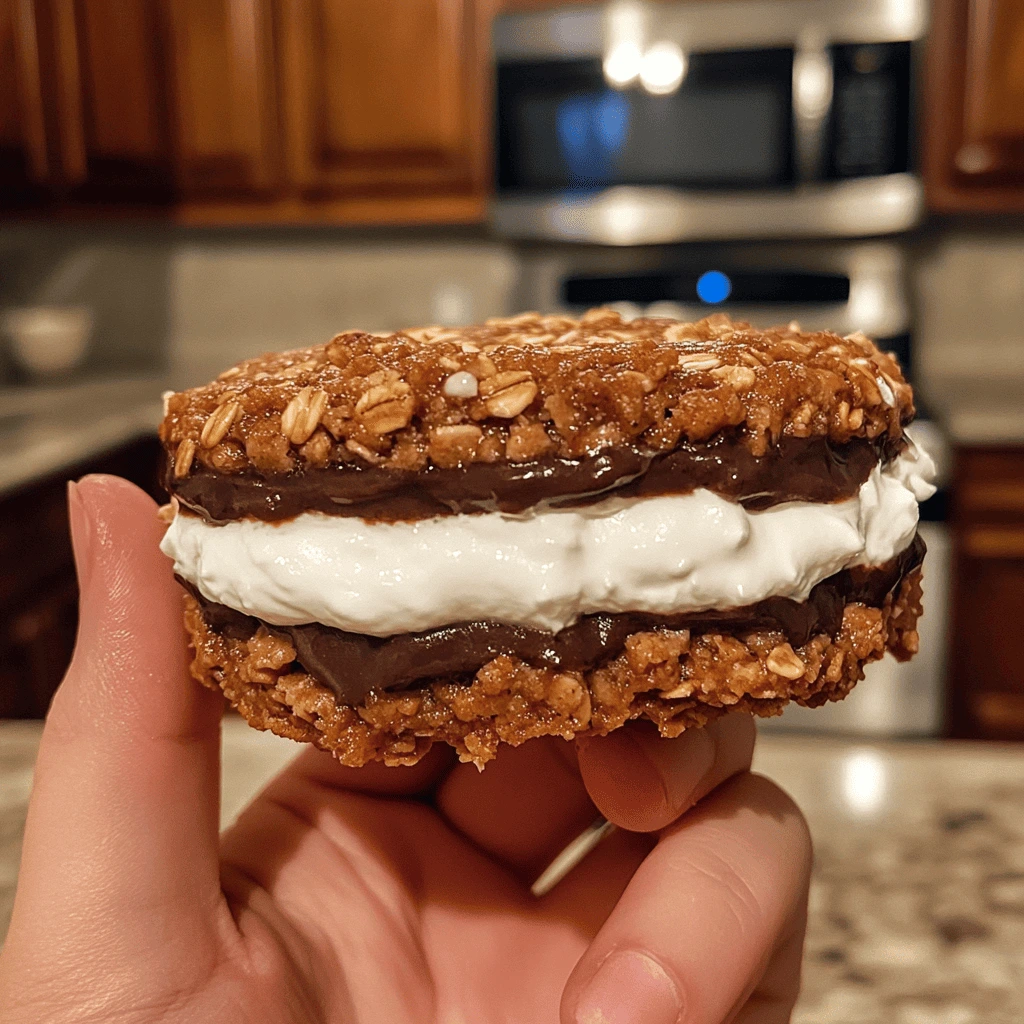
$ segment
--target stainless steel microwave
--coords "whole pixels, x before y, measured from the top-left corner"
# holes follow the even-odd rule
[[[921,184],[913,169],[914,46],[927,28],[927,0],[693,0],[681,3],[617,1],[603,5],[505,14],[495,19],[493,33],[496,84],[494,229],[507,237],[634,245],[709,239],[869,236],[904,231],[918,222],[923,208]]]

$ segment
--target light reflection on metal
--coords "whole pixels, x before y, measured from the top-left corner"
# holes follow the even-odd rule
[[[646,45],[648,13],[644,5],[633,0],[616,0],[603,10],[603,29],[604,45],[603,68],[606,81],[614,88],[624,88],[634,83],[640,77]]]
[[[792,78],[796,168],[800,180],[814,180],[820,176],[827,124],[833,98],[834,76],[832,61],[824,41],[817,32],[809,31],[804,33],[793,59]]]
[[[670,40],[654,43],[644,54],[640,70],[640,81],[644,88],[653,95],[668,95],[674,92],[680,87],[687,69],[687,58],[680,46]]]
[[[894,174],[881,177],[800,185],[796,188],[749,193],[740,191],[710,194],[667,187],[645,186],[616,186],[583,196],[564,193],[499,198],[491,204],[491,225],[505,237],[549,239],[616,245],[656,244],[705,239],[805,237],[852,237],[880,235],[906,230],[918,224],[924,207],[921,181],[911,174]]]
[[[616,44],[630,39],[643,53],[654,39],[674,39],[689,53],[785,46],[795,47],[810,29],[825,42],[838,40],[867,44],[921,38],[928,24],[928,0],[787,0],[732,0],[728,2],[687,2],[646,4],[619,0],[602,6],[590,5],[503,14],[494,21],[494,52],[499,60],[539,60],[547,58],[605,57]]]
[[[627,322],[645,314],[641,306],[631,301],[623,300],[609,303],[608,307],[619,313],[623,320]]]
[[[634,41],[624,41],[614,45],[605,56],[603,63],[603,69],[604,75],[609,84],[616,88],[623,88],[631,84],[639,77],[644,56],[640,48]]]
[[[819,118],[827,114],[832,100],[833,88],[833,72],[828,52],[823,48],[799,49],[794,57],[793,77],[794,97],[794,106],[800,116],[810,119]]]
[[[865,275],[851,280],[848,307],[851,319],[857,323],[875,324],[882,320],[886,311],[893,308],[894,301],[898,303],[902,296],[893,294],[893,283],[889,276],[873,276]]]

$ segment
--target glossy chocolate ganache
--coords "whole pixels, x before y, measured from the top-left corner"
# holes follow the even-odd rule
[[[703,444],[683,444],[668,452],[652,452],[630,446],[611,446],[582,459],[545,458],[528,462],[472,463],[461,468],[408,471],[359,463],[274,476],[245,472],[230,475],[199,467],[184,479],[177,479],[168,465],[164,486],[187,508],[214,523],[249,518],[278,522],[309,511],[379,521],[414,520],[442,515],[497,511],[513,515],[535,507],[567,507],[583,505],[611,496],[626,498],[686,493],[701,487],[755,510],[789,501],[832,502],[852,498],[877,464],[893,460],[904,444],[885,435],[878,440],[856,439],[839,445],[823,437],[783,438],[763,456],[755,456],[737,435],[720,435]]]
[[[535,664],[571,671],[588,671],[618,656],[631,634],[660,628],[696,632],[723,632],[738,635],[759,630],[778,630],[797,648],[817,634],[837,635],[846,603],[859,602],[878,608],[922,562],[926,547],[919,535],[900,555],[881,566],[846,569],[817,584],[803,603],[776,596],[746,607],[667,615],[628,613],[587,615],[557,633],[488,621],[458,623],[422,632],[382,637],[347,632],[319,624],[269,628],[288,636],[297,652],[297,664],[331,689],[342,704],[359,705],[371,691],[401,689],[423,685],[435,678],[450,678],[473,673],[502,653]],[[249,639],[261,625],[260,620],[206,600],[186,581],[179,580],[200,604],[209,627],[235,639]]]

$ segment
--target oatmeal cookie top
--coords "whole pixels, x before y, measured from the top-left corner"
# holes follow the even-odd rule
[[[859,333],[842,337],[829,332],[802,332],[796,324],[761,331],[720,313],[691,324],[665,318],[622,319],[614,310],[598,307],[577,318],[529,313],[462,328],[422,327],[391,333],[343,332],[325,345],[250,359],[224,372],[212,383],[169,396],[160,434],[176,479],[187,477],[197,465],[217,473],[286,474],[297,470],[359,464],[410,470],[485,462],[525,462],[549,456],[577,459],[612,445],[633,445],[656,452],[730,431],[741,437],[754,456],[763,455],[783,438],[825,437],[832,441],[898,439],[914,413],[912,393],[895,360]]]

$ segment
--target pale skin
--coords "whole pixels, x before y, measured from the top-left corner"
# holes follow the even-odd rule
[[[735,715],[668,741],[637,725],[590,741],[539,740],[507,748],[482,773],[438,747],[415,768],[344,768],[326,754],[307,748],[257,797],[227,834],[218,836],[220,698],[188,679],[179,590],[157,545],[162,530],[152,501],[123,480],[90,476],[71,491],[72,528],[82,593],[81,625],[75,657],[48,716],[37,763],[12,924],[0,958],[0,1004],[6,1024],[85,1022],[337,1022],[341,1024],[641,1024],[779,1024],[789,1019],[798,988],[810,858],[808,833],[799,812],[778,787],[748,772],[755,732],[747,716]],[[622,826],[547,897],[532,898],[528,882],[595,815],[595,807]]]

